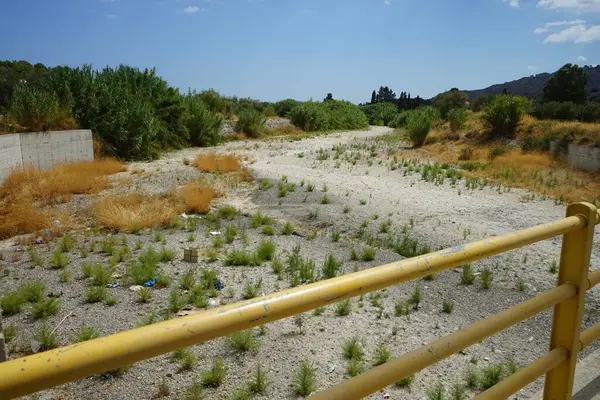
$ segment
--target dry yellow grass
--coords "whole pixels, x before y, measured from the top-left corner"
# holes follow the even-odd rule
[[[200,181],[202,182],[191,183],[182,187],[179,193],[185,207],[186,212],[193,213],[206,213],[210,210],[210,206],[213,200],[221,194],[210,184]]]
[[[51,222],[61,218],[53,211],[42,207],[68,201],[72,194],[85,194],[96,193],[111,185],[105,176],[126,170],[122,163],[111,159],[104,159],[91,161],[59,164],[47,171],[41,171],[31,166],[16,170],[10,174],[0,188],[0,238],[4,238],[19,234],[31,233],[43,229],[54,229]]]
[[[491,160],[489,158],[490,148],[497,144],[485,145],[476,145],[460,142],[438,142],[426,145],[417,150],[400,152],[402,157],[414,157],[416,151],[419,158],[442,162],[459,163],[459,155],[462,148],[468,147],[472,149],[472,156],[470,160],[484,166],[484,168],[471,171],[464,171],[466,176],[482,178],[511,187],[527,189],[557,199],[561,199],[568,202],[584,201],[595,202],[600,206],[600,173],[590,173],[573,168],[557,160],[547,153],[524,153],[516,147],[502,155]]]
[[[237,155],[221,155],[214,152],[200,153],[194,161],[193,165],[203,172],[213,173],[217,172],[222,173],[238,172],[241,168],[240,159]]]
[[[236,173],[240,180],[248,182],[253,180],[250,170],[242,166],[240,161],[240,157],[236,155],[224,155],[213,152],[202,153],[197,156],[192,164],[193,165],[203,172],[212,173]]]
[[[180,205],[170,196],[156,196],[137,194],[132,194],[123,196],[116,195],[106,197],[95,204],[93,210],[99,225],[104,228],[130,232],[145,228],[166,224],[174,218],[181,210]]]

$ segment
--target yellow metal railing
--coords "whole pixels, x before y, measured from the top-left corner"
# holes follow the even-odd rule
[[[594,229],[600,220],[600,211],[587,202],[568,206],[566,218],[557,221],[361,271],[206,311],[199,314],[166,321],[100,338],[5,362],[0,364],[0,399],[10,399],[110,370],[142,360],[297,314],[467,263],[560,235],[564,235],[557,287],[524,302],[384,364],[314,395],[311,399],[358,399],[375,392],[434,363],[551,307],[555,306],[550,348],[548,353],[478,396],[482,399],[505,398],[546,373],[545,398],[570,399],[577,353],[600,337],[600,323],[580,333],[582,309],[586,290],[600,283],[600,270],[588,275]]]

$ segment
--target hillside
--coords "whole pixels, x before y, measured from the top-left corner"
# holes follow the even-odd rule
[[[464,91],[468,96],[470,102],[483,94],[501,94],[504,88],[510,93],[533,98],[539,96],[542,92],[545,81],[550,78],[551,73],[540,73],[508,82],[492,85],[483,89],[471,90]],[[595,66],[585,66],[583,67],[588,76],[587,91],[596,93],[600,91],[600,65]]]

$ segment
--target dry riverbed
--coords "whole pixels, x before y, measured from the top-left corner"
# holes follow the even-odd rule
[[[433,172],[424,181],[419,160],[394,159],[395,151],[406,147],[401,141],[377,140],[392,130],[380,127],[361,132],[338,133],[300,140],[273,138],[266,141],[232,142],[216,150],[246,156],[258,183],[227,186],[227,196],[216,201],[215,210],[228,203],[239,211],[234,217],[202,217],[198,226],[187,225],[115,236],[114,247],[127,248],[136,259],[149,247],[173,249],[175,258],[160,263],[159,272],[172,278],[171,288],[152,288],[150,302],[140,303],[124,278],[128,262],[116,262],[113,280],[121,284],[106,291],[117,300],[115,306],[83,302],[89,279],[82,279],[82,263],[107,263],[110,257],[101,251],[109,235],[92,229],[72,234],[78,244],[68,253],[71,281],[64,282],[57,270],[33,265],[26,253],[13,252],[8,240],[0,248],[4,255],[0,292],[5,293],[37,278],[45,283],[45,294],[60,299],[60,310],[46,320],[51,328],[72,312],[58,330],[60,346],[71,343],[82,327],[94,327],[102,336],[135,327],[154,313],[158,321],[168,313],[172,288],[180,288],[180,280],[189,272],[200,282],[205,270],[214,270],[225,288],[205,295],[226,304],[242,300],[249,285],[261,282],[258,294],[275,292],[311,279],[308,271],[301,277],[284,272],[296,254],[307,264],[314,261],[314,279],[320,279],[327,256],[341,261],[341,274],[399,260],[410,251],[409,241],[420,251],[433,251],[555,220],[564,216],[565,207],[549,200],[522,201],[531,195],[522,190],[494,186],[486,182],[468,182],[456,175],[451,166]],[[210,368],[215,359],[223,359],[227,377],[219,387],[203,389],[205,399],[230,399],[235,390],[246,385],[260,364],[269,383],[265,393],[250,396],[259,399],[295,399],[292,381],[301,362],[308,359],[315,371],[317,391],[349,378],[342,345],[356,336],[364,355],[353,367],[369,369],[385,344],[393,358],[527,299],[554,286],[557,275],[549,271],[559,258],[561,239],[557,238],[473,263],[474,284],[462,284],[461,268],[437,274],[433,279],[408,282],[350,301],[350,314],[339,317],[336,304],[329,306],[319,315],[305,313],[302,319],[288,318],[252,331],[258,347],[245,352],[235,351],[226,337],[190,348],[198,362],[185,371],[167,355],[137,363],[121,375],[96,376],[39,393],[39,399],[117,399],[184,398],[187,388]],[[386,388],[391,399],[421,399],[439,380],[447,386],[463,381],[467,370],[487,371],[492,365],[527,364],[547,351],[551,313],[547,311],[418,373],[410,386]],[[135,163],[113,179],[130,182],[110,190],[116,193],[131,190],[162,193],[202,174],[184,162],[209,149],[187,149],[165,155],[163,159],[149,163]],[[9,347],[15,356],[30,351],[33,335],[41,320],[34,320],[28,306],[20,314],[4,317],[4,325],[17,327],[17,336]],[[253,251],[266,239],[276,244],[275,261],[266,261],[259,266],[231,266],[224,264],[233,249]],[[216,246],[219,259],[192,264],[183,262],[183,247],[198,245],[204,255]],[[590,326],[600,318],[600,290],[589,293],[583,325]],[[37,246],[37,251],[47,267],[56,243]],[[596,235],[591,269],[597,269],[600,258],[600,234]],[[541,378],[518,394],[526,399],[542,387]],[[492,272],[491,288],[482,288],[481,271]],[[256,212],[272,217],[275,221],[257,226]],[[418,304],[408,304],[419,286],[423,300]],[[225,238],[226,228],[238,231],[229,244]],[[280,260],[284,271],[278,276],[272,265]],[[368,398],[384,399],[383,391]],[[480,391],[468,389],[469,397]],[[371,261],[369,248],[376,253]],[[598,347],[596,343],[582,355]]]

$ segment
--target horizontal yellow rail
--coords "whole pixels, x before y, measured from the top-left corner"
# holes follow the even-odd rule
[[[474,261],[585,227],[587,223],[586,217],[577,215],[500,236],[490,238],[354,273],[206,311],[196,315],[166,321],[100,338],[5,362],[0,364],[0,399],[8,399],[28,394],[169,352],[260,325],[366,293]],[[551,291],[547,306],[554,304],[551,299],[564,297],[573,290],[568,284]],[[532,299],[539,309],[543,309],[540,300]],[[516,313],[521,316],[525,309],[518,307]],[[505,322],[503,313],[498,322]]]
[[[402,356],[329,388],[310,397],[309,400],[347,400],[360,399],[378,391],[380,388],[388,386],[401,379],[411,375],[478,342],[526,319],[575,295],[577,291],[575,284],[563,284],[522,303],[444,337],[430,344],[407,353]]]
[[[600,338],[600,321],[591,327],[581,332],[580,337],[580,351],[588,346],[596,340]]]
[[[568,358],[569,351],[564,348],[560,347],[554,349],[530,364],[521,368],[509,377],[507,377],[484,392],[476,396],[474,400],[490,400],[505,399],[518,391],[560,364]]]

